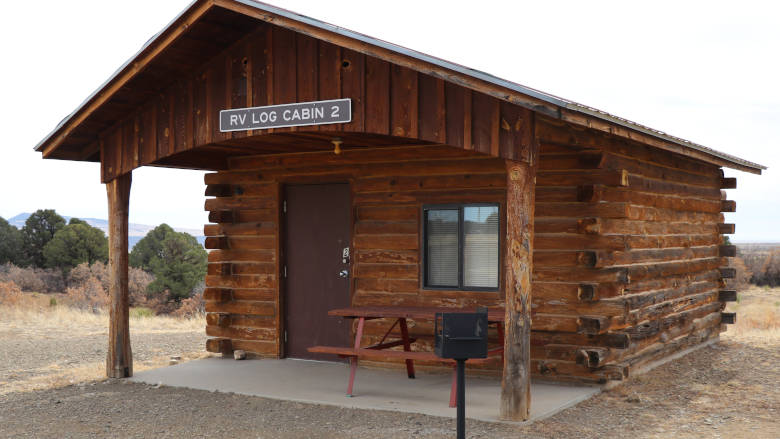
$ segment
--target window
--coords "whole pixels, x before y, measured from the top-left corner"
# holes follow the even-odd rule
[[[428,288],[444,288],[470,290],[497,290],[499,285],[499,206],[494,204],[467,204],[463,205],[427,206],[423,208],[424,224],[424,286]]]

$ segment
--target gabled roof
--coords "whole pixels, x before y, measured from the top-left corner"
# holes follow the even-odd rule
[[[91,114],[120,92],[131,81],[140,77],[146,65],[154,60],[182,34],[215,7],[243,16],[237,27],[248,26],[246,18],[259,20],[290,29],[453,82],[533,110],[554,118],[617,135],[714,164],[758,174],[766,167],[651,128],[588,106],[584,105],[425,54],[267,4],[251,0],[195,0],[160,32],[151,39],[73,112],[36,146],[34,150],[43,152],[44,157],[53,157],[86,160],[95,155],[94,147],[86,154],[53,154],[56,149],[71,136],[70,143],[90,143],[83,135],[90,127],[81,127]]]

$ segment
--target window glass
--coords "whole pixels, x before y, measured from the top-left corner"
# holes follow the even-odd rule
[[[426,240],[427,256],[426,260],[427,268],[426,284],[430,286],[446,286],[457,287],[459,283],[458,263],[459,247],[459,210],[428,210],[426,217],[426,229],[427,233]]]
[[[465,287],[498,288],[499,262],[499,239],[498,206],[464,206],[463,276],[463,283]]]

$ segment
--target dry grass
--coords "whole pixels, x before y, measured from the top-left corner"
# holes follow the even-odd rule
[[[5,318],[0,323],[0,327],[18,328],[63,331],[76,334],[93,333],[98,330],[104,332],[108,326],[108,313],[105,309],[86,310],[69,306],[72,299],[68,294],[52,294],[22,293],[6,285],[6,289],[0,284],[0,312]],[[155,316],[143,308],[131,308],[130,317],[131,331],[144,333],[165,332],[181,332],[202,331],[205,326],[205,314],[188,317]],[[3,296],[2,291],[7,291]]]
[[[108,315],[105,311],[91,312],[58,305],[53,307],[29,308],[8,307],[0,305],[0,312],[7,321],[0,326],[6,326],[10,328],[27,329],[66,331],[76,335],[89,334],[96,332],[105,332],[108,325]],[[165,316],[141,316],[131,313],[130,322],[131,331],[140,333],[183,332],[202,331],[205,326],[205,320],[203,316],[187,318],[177,318]]]
[[[0,343],[24,340],[23,348],[31,350],[30,355],[39,356],[34,352],[53,340],[61,340],[60,352],[46,352],[38,363],[21,366],[10,356],[26,354],[22,352],[6,352],[0,348],[0,374],[0,395],[15,392],[57,388],[67,385],[103,380],[106,375],[104,358],[93,351],[83,356],[70,352],[77,342],[83,350],[83,340],[105,339],[108,335],[108,313],[104,310],[89,310],[68,306],[70,296],[66,294],[50,294],[22,293],[9,284],[0,284]],[[131,335],[142,340],[184,339],[201,336],[205,326],[205,317],[202,313],[194,317],[154,316],[151,310],[131,309],[130,324]],[[207,352],[191,347],[181,350],[163,347],[148,342],[134,347],[134,358],[137,348],[144,350],[134,363],[134,371],[138,372],[168,365],[172,354],[182,357],[180,362],[209,356]]]
[[[739,293],[738,302],[731,303],[726,307],[726,312],[737,312],[736,324],[730,326],[728,330],[724,335],[729,336],[749,338],[751,340],[761,339],[772,340],[780,339],[780,288],[770,288],[753,286]]]

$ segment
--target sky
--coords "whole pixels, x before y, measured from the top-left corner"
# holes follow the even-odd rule
[[[738,189],[728,191],[730,199],[737,200],[737,212],[726,214],[726,221],[737,223],[734,242],[780,242],[780,28],[777,24],[780,8],[771,2],[590,1],[482,1],[478,2],[399,0],[391,2],[346,1],[273,0],[274,5],[493,74],[521,84],[588,105],[698,143],[770,167],[760,176],[726,169],[726,175],[738,178]],[[64,215],[107,218],[105,188],[99,181],[99,164],[42,159],[32,148],[133,54],[190,3],[186,0],[82,1],[38,0],[5,4],[0,19],[0,42],[4,59],[0,74],[0,216],[7,218],[41,208],[53,208]],[[205,222],[203,172],[143,167],[133,172],[130,222],[155,225],[164,222],[180,227],[201,228]]]

